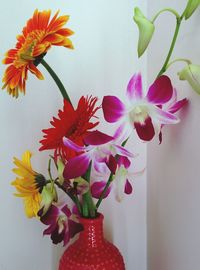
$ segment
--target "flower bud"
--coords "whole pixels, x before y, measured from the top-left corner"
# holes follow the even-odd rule
[[[200,94],[200,65],[188,64],[183,70],[178,73],[180,81],[181,80],[187,80],[192,88],[199,94]]]
[[[153,23],[144,16],[138,7],[137,6],[134,10],[134,20],[138,26],[139,30],[139,34],[138,49],[138,56],[140,57],[145,51],[149,43],[150,42],[155,29],[155,27]]]
[[[186,20],[191,16],[198,7],[200,4],[200,0],[189,0],[187,4],[186,8],[184,12],[184,16]]]
[[[58,173],[59,183],[62,185],[64,181],[63,173],[65,166],[61,159],[58,159],[57,163]]]
[[[42,194],[41,192],[42,198],[41,207],[38,213],[39,216],[41,216],[45,215],[52,204],[53,202],[57,202],[58,198],[57,196],[57,192],[55,186],[50,183],[43,187]]]

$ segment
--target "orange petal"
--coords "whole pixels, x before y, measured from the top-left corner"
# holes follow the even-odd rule
[[[66,36],[70,36],[74,34],[75,33],[71,30],[67,28],[61,28],[63,29],[59,29],[56,33],[60,35]]]
[[[38,79],[43,80],[44,78],[42,74],[36,67],[34,64],[30,63],[29,65],[29,69],[32,73],[36,75]]]
[[[62,42],[64,39],[64,37],[60,35],[56,34],[52,34],[48,35],[48,36],[44,38],[44,42],[50,42],[52,44],[56,44]]]

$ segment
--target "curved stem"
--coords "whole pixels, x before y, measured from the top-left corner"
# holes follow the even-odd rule
[[[64,86],[61,81],[57,75],[53,70],[47,63],[44,59],[41,59],[40,62],[46,69],[54,80],[58,87],[64,99],[68,100],[70,103],[71,104],[72,104],[70,99]]]
[[[152,23],[156,22],[155,21],[161,13],[165,12],[169,12],[175,15],[178,20],[180,17],[180,16],[176,11],[176,10],[170,8],[166,8],[164,9],[163,9],[156,14],[152,20]]]
[[[157,76],[157,78],[160,76],[166,71],[168,63],[172,54],[177,38],[179,31],[182,19],[183,18],[180,18],[176,20],[176,26],[173,38],[171,44],[170,48],[165,61],[162,67]]]
[[[176,59],[174,60],[167,64],[169,65],[166,66],[166,70],[167,69],[173,64],[176,62],[186,62],[188,65],[192,63],[189,59],[181,58]]]
[[[96,209],[98,209],[103,199],[105,194],[106,194],[106,192],[108,189],[112,181],[113,174],[111,173],[105,187],[104,188],[96,204]]]

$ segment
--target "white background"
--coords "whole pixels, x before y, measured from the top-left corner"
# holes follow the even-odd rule
[[[148,145],[147,154],[147,184],[148,240],[148,270],[195,270],[199,269],[200,261],[200,213],[199,209],[200,201],[200,156],[199,158],[200,145],[199,141],[200,135],[200,123],[199,119],[200,111],[200,96],[193,92],[188,84],[178,80],[177,73],[184,67],[184,63],[178,63],[170,68],[168,73],[173,80],[173,84],[177,88],[180,98],[187,96],[190,101],[189,106],[182,111],[181,116],[182,122],[174,127],[163,129],[163,142],[161,146],[152,143]],[[169,47],[169,43],[172,37],[175,25],[175,20],[171,14],[164,14],[158,19],[154,38],[149,48],[148,57],[148,79],[149,84],[158,71]],[[200,64],[200,9],[198,9],[190,20],[183,23],[174,53],[172,59],[176,58],[185,57],[191,59],[193,63]],[[171,6],[181,13],[186,5],[187,1],[180,0],[178,1],[169,0],[165,1],[148,1],[148,11],[150,18],[154,15],[156,10]]]
[[[138,63],[136,52],[138,34],[137,29],[132,19],[134,6],[139,5],[145,11],[145,1],[115,0],[85,0],[49,1],[28,0],[14,1],[9,0],[1,2],[0,30],[1,34],[0,43],[0,55],[2,60],[4,53],[15,45],[15,38],[21,31],[27,19],[31,17],[36,7],[40,10],[51,9],[53,13],[60,9],[60,14],[70,14],[71,17],[68,26],[76,32],[72,38],[75,48],[74,52],[63,48],[52,48],[46,57],[46,61],[56,70],[67,89],[69,89],[69,93],[75,105],[81,95],[91,94],[98,95],[100,99],[106,94],[113,94],[123,97],[129,79],[134,72],[141,70],[145,78],[145,58]],[[45,81],[40,81],[30,74],[27,84],[27,95],[16,100],[9,96],[5,91],[0,93],[0,120],[1,124],[0,159],[0,177],[1,181],[0,196],[0,270],[56,270],[59,258],[63,251],[62,246],[53,247],[49,238],[41,236],[45,226],[35,219],[28,220],[24,215],[22,201],[13,196],[14,190],[10,183],[15,177],[11,170],[13,166],[12,162],[13,156],[20,157],[25,150],[29,149],[34,153],[33,160],[33,168],[37,171],[46,174],[48,153],[39,153],[39,141],[42,137],[41,129],[50,127],[49,122],[53,116],[57,116],[57,110],[62,107],[62,100],[53,81],[44,69],[39,67],[45,77]],[[101,210],[105,215],[105,229],[107,237],[119,247],[125,259],[127,270],[137,269],[138,270],[146,270],[146,181],[144,176],[134,180],[134,192],[133,196],[126,198],[122,204],[115,202],[113,198],[105,201]],[[134,164],[134,170],[141,169],[146,166],[145,151],[145,144],[140,143],[135,138],[130,146],[134,152],[141,153]],[[2,78],[5,67],[1,64],[0,73]]]
[[[179,82],[176,75],[177,71],[182,68],[183,64],[177,64],[168,71],[182,99],[186,94],[190,100],[190,104],[181,114],[182,121],[179,125],[164,129],[163,136],[163,142],[160,147],[156,141],[148,145],[147,175],[134,180],[134,195],[125,199],[121,204],[116,203],[113,198],[106,200],[101,209],[105,216],[105,229],[107,238],[115,243],[121,251],[124,257],[127,270],[194,270],[199,269],[200,261],[200,238],[199,234],[200,222],[200,216],[199,211],[200,199],[199,137],[200,139],[199,109],[200,97],[184,82]],[[68,26],[76,32],[72,39],[75,47],[74,51],[61,48],[52,48],[46,57],[47,62],[56,70],[68,90],[75,105],[81,95],[92,94],[101,97],[106,94],[113,94],[122,97],[125,91],[127,83],[132,73],[141,70],[145,81],[151,83],[162,64],[172,36],[175,22],[169,13],[158,18],[156,31],[147,55],[138,62],[136,51],[138,34],[137,29],[132,20],[133,12],[133,7],[139,5],[143,11],[152,17],[159,8],[171,6],[182,12],[186,4],[186,0],[141,1],[121,0],[88,0],[44,1],[32,0],[10,1],[1,2],[0,30],[2,34],[0,40],[0,55],[2,60],[4,53],[15,44],[15,36],[20,32],[26,21],[32,14],[35,8],[44,9],[52,9],[53,13],[60,9],[60,14],[71,14]],[[33,166],[36,171],[46,173],[48,153],[39,153],[38,150],[43,128],[48,128],[51,117],[57,114],[57,110],[62,107],[62,100],[51,78],[44,69],[40,68],[46,78],[43,82],[30,75],[27,84],[27,95],[15,100],[2,91],[0,101],[1,140],[0,145],[0,177],[1,181],[0,196],[0,270],[41,270],[56,270],[58,261],[63,251],[62,246],[52,247],[49,237],[42,237],[44,226],[34,219],[29,220],[25,217],[21,200],[13,196],[14,188],[9,184],[15,177],[11,171],[13,167],[12,160],[13,156],[21,157],[23,151],[29,149],[33,151]],[[178,57],[187,57],[200,64],[199,46],[200,42],[199,24],[200,11],[198,10],[191,20],[183,24],[174,54]],[[133,138],[130,148],[141,155],[135,161],[134,169],[140,169],[146,166],[146,145]],[[146,237],[146,179],[147,181],[147,229],[148,237]],[[0,70],[1,78],[5,68],[2,64]],[[146,241],[148,245],[148,260],[146,260]],[[107,126],[102,124],[103,129]]]

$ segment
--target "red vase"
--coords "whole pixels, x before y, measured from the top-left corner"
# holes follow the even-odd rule
[[[118,249],[112,244],[104,239],[103,232],[103,215],[101,214],[96,218],[92,219],[82,218],[80,220],[84,227],[84,230],[81,232],[78,240],[70,246],[66,250],[60,260],[59,270],[125,270],[123,258]]]

